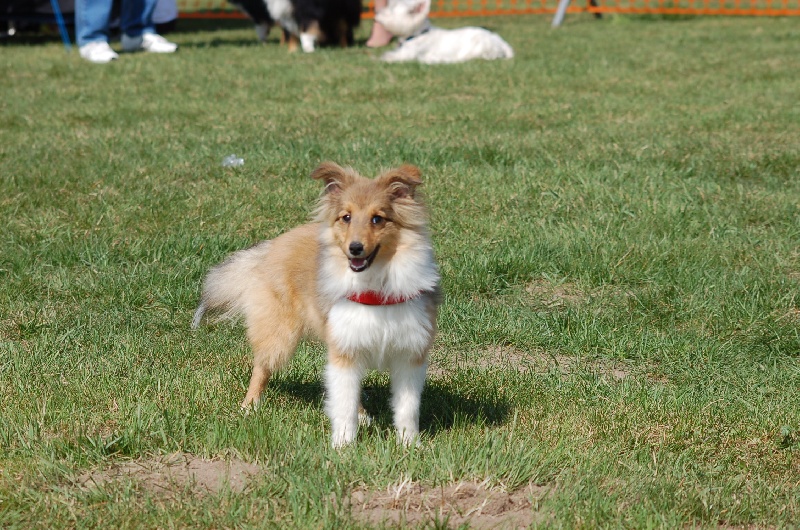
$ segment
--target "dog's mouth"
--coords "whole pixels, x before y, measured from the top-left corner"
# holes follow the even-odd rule
[[[375,258],[380,248],[379,244],[373,251],[372,253],[365,257],[361,258],[362,257],[349,258],[349,265],[351,270],[355,272],[363,272],[371,265]]]

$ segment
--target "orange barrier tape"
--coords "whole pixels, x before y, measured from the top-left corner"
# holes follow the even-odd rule
[[[593,0],[573,0],[566,13],[592,13],[693,15],[796,16],[800,16],[800,0]],[[558,0],[432,0],[430,17],[462,17],[531,14],[554,14],[558,6]],[[177,0],[181,18],[246,18],[236,7],[224,0]],[[374,2],[370,0],[364,4],[364,18],[371,18],[374,14]]]
[[[691,15],[735,15],[758,16],[800,16],[800,1],[796,0],[623,0],[612,6],[606,4],[605,0],[599,0],[596,6],[589,6],[586,11],[593,13],[650,14]]]

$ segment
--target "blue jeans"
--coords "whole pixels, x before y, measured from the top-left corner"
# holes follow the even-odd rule
[[[109,38],[109,28],[112,11],[113,0],[75,0],[75,25],[76,40],[79,47],[89,43],[101,41],[108,42]],[[122,0],[121,4],[120,23],[121,29],[127,36],[136,37],[146,33],[155,33],[152,16],[157,0]]]

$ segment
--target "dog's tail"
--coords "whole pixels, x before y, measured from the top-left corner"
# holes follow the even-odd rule
[[[191,325],[192,329],[196,329],[199,327],[203,317],[207,309],[205,303],[201,300],[194,314]]]
[[[199,327],[205,314],[209,311],[218,311],[222,313],[215,320],[237,317],[243,312],[246,295],[252,292],[253,284],[257,277],[254,272],[269,251],[271,241],[264,241],[248,249],[236,252],[230,256],[223,262],[210,270],[204,281],[200,301],[193,317],[191,326],[194,330]]]

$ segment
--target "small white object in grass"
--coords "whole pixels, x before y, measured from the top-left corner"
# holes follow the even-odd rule
[[[237,155],[233,154],[228,156],[223,160],[222,165],[224,167],[236,167],[244,165],[244,159],[236,156]]]

